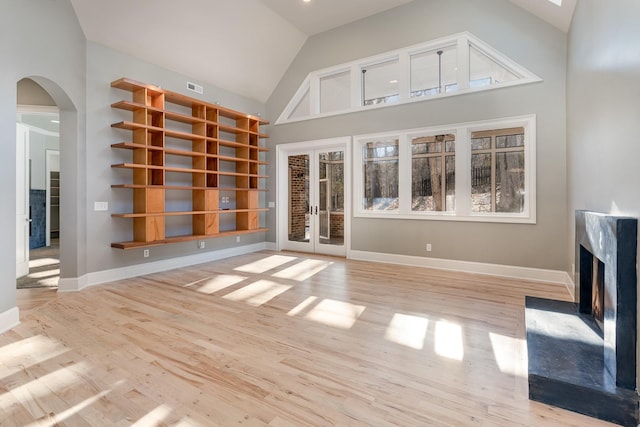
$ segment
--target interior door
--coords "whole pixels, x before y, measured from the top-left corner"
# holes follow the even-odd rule
[[[30,226],[29,205],[29,165],[28,161],[29,145],[29,131],[27,126],[18,123],[16,133],[16,236],[16,277],[18,278],[29,274],[29,233]]]
[[[300,150],[287,150],[280,158],[282,167],[286,167],[286,174],[280,169],[279,176],[287,181],[284,202],[279,205],[286,207],[278,212],[285,220],[280,219],[281,231],[279,239],[281,249],[319,253],[341,256],[346,256],[345,236],[345,148],[344,144],[339,146]]]

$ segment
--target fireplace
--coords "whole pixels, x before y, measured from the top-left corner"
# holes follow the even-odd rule
[[[604,298],[605,294],[604,281],[604,263],[596,257],[592,255],[581,246],[581,258],[582,260],[583,249],[586,253],[587,259],[590,257],[592,261],[592,268],[591,272],[592,276],[592,282],[591,291],[592,295],[591,300],[591,312],[598,327],[598,331],[601,336],[603,336],[604,330]]]
[[[527,297],[525,309],[529,366],[529,398],[626,426],[638,426],[638,399],[636,391],[637,287],[637,219],[585,211],[576,211],[576,240],[575,303]]]

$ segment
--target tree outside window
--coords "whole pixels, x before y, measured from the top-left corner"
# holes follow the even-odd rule
[[[412,139],[412,202],[411,207],[412,211],[455,211],[455,134],[444,134],[435,136],[417,137]]]
[[[524,128],[499,129],[475,132],[471,133],[471,184],[472,212],[482,212],[522,213],[524,209],[525,193],[524,186],[525,178],[525,159]]]
[[[399,202],[399,166],[399,139],[388,140],[369,142],[363,144],[364,179],[363,208],[370,211],[389,211],[398,210]]]

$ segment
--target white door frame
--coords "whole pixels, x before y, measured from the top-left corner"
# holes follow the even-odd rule
[[[276,145],[276,192],[277,208],[276,235],[276,248],[282,251],[288,239],[289,193],[288,156],[298,154],[312,154],[316,150],[339,151],[344,151],[344,247],[329,248],[333,245],[314,245],[312,241],[317,240],[318,230],[311,235],[311,241],[306,250],[315,252],[319,252],[349,257],[351,248],[350,242],[351,214],[351,137],[345,137],[334,138]],[[328,252],[318,251],[319,247],[330,250]],[[310,162],[315,160],[314,156],[310,156]],[[337,252],[330,249],[340,248]],[[305,250],[303,244],[300,250]]]
[[[16,278],[20,278],[29,274],[29,228],[30,224],[29,211],[29,127],[17,122],[16,127]]]

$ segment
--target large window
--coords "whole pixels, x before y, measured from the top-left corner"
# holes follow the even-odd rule
[[[380,217],[438,219],[474,221],[535,223],[535,115],[489,121],[457,124],[445,127],[429,128],[355,137],[354,171],[362,177],[354,182],[356,197],[355,216]]]
[[[367,142],[362,145],[363,155],[363,190],[362,209],[369,211],[397,211],[398,207],[399,187],[399,141],[396,139],[385,139],[383,140],[371,141]]]
[[[472,212],[495,212],[522,213],[524,209],[524,185],[525,157],[524,128],[501,129],[473,132],[471,136]]]
[[[365,58],[310,72],[300,86],[275,124],[291,122],[401,104],[464,94],[471,92],[541,81],[539,77],[471,34],[466,32],[379,54],[373,57]]]
[[[413,138],[411,143],[412,157],[412,175],[411,180],[412,192],[411,211],[455,211],[455,134],[444,134],[439,135]]]

